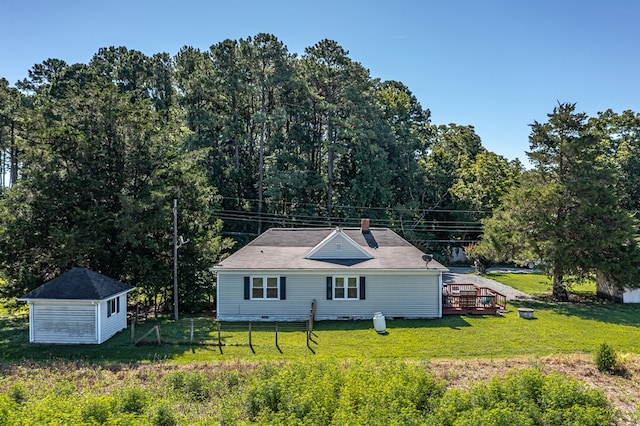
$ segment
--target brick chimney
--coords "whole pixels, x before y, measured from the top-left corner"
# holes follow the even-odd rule
[[[362,218],[364,219],[361,219],[361,231],[363,234],[371,232],[370,231],[370,219],[366,218]]]

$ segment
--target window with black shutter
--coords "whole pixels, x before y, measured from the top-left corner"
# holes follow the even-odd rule
[[[280,300],[286,300],[286,277],[280,277]]]

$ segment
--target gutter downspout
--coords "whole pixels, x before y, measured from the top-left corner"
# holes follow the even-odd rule
[[[32,344],[35,340],[35,335],[34,324],[35,326],[34,317],[34,307],[32,302],[28,300],[29,308],[29,340]]]
[[[93,301],[92,304],[96,307],[94,311],[96,316],[95,320],[96,328],[95,335],[96,343],[100,344],[101,342],[101,327],[102,323],[101,318],[101,302],[95,303],[97,302]]]
[[[438,301],[439,299],[438,306],[438,312],[439,318],[442,318],[442,304],[443,284],[442,272],[441,270],[439,274],[438,297]]]
[[[219,307],[220,303],[220,295],[219,297],[220,289],[220,279],[221,275],[219,271],[214,271],[214,272],[216,279],[216,319],[217,319],[220,309]]]

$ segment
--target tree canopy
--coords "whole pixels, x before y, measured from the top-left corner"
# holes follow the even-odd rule
[[[608,111],[592,119],[574,112],[574,105],[559,105],[546,123],[533,123],[529,158],[535,169],[526,172],[522,164],[486,150],[471,124],[432,124],[431,113],[402,82],[377,80],[336,41],[323,39],[296,56],[274,35],[262,33],[245,39],[220,41],[204,51],[185,45],[177,54],[157,53],[150,56],[124,47],[101,47],[87,64],[69,64],[53,57],[35,65],[15,87],[0,78],[0,163],[3,181],[0,203],[0,273],[6,282],[1,288],[3,294],[14,297],[73,266],[85,266],[140,287],[141,297],[154,304],[168,302],[172,279],[172,199],[179,199],[179,232],[192,242],[179,251],[181,306],[197,308],[212,301],[215,281],[208,269],[234,247],[240,246],[271,226],[357,226],[361,217],[371,218],[374,226],[389,226],[418,247],[446,260],[450,248],[478,241],[484,227],[495,258],[542,260],[560,277],[599,268],[613,277],[621,275],[596,256],[620,254],[621,246],[634,253],[636,241],[627,234],[635,225],[626,211],[638,210],[638,115]],[[615,190],[603,191],[603,182],[615,183]],[[605,235],[611,238],[588,243]],[[564,262],[578,257],[581,263]]]
[[[486,220],[480,248],[498,258],[538,264],[553,276],[553,296],[558,300],[567,300],[566,277],[581,278],[600,272],[622,285],[632,287],[639,284],[632,278],[637,275],[638,257],[635,219],[624,207],[622,193],[625,188],[611,160],[608,147],[589,124],[587,114],[575,112],[575,104],[560,104],[548,115],[549,119],[546,123],[534,122],[531,127],[529,159],[535,167],[522,176],[520,185],[513,187],[491,218]]]

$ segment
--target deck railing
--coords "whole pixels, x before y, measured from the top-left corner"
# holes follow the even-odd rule
[[[500,293],[485,287],[478,287],[472,284],[448,284],[443,287],[442,301],[444,309],[477,310],[491,310],[506,309],[506,297]]]

